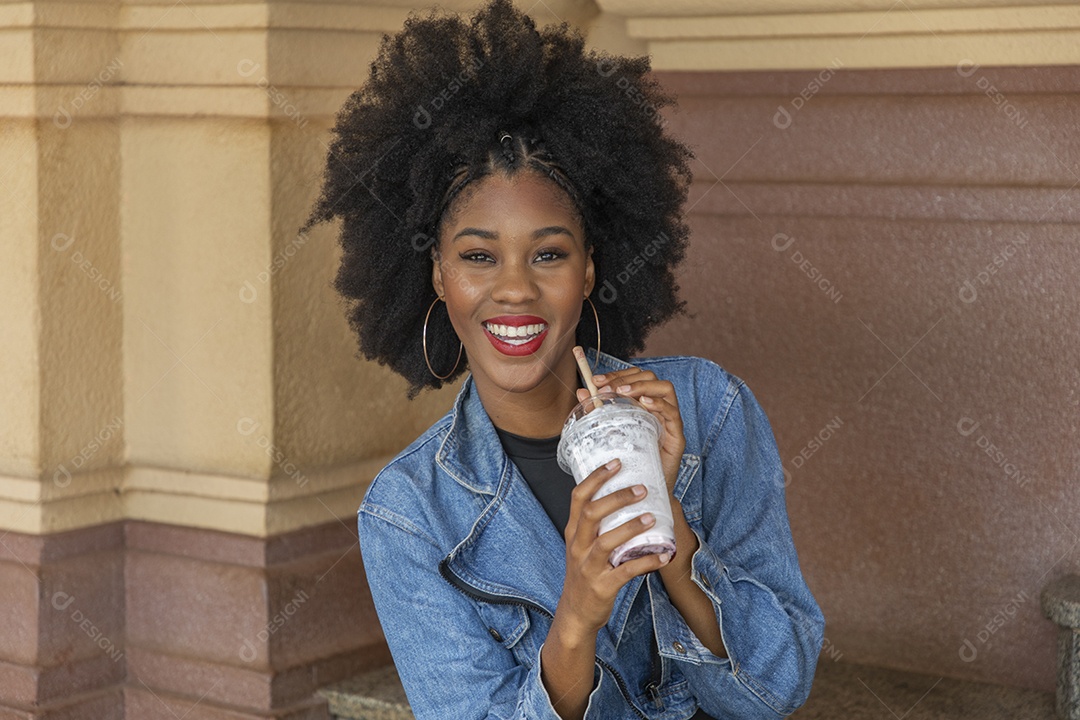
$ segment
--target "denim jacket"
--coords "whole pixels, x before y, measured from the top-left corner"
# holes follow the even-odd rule
[[[360,548],[375,607],[409,702],[418,720],[559,719],[541,679],[541,648],[551,625],[565,577],[565,542],[505,451],[468,375],[451,410],[386,466],[370,484],[358,512]],[[674,491],[701,546],[693,555],[691,578],[712,601],[728,657],[717,657],[699,641],[670,600],[657,572],[634,578],[618,592],[608,623],[597,634],[593,684],[585,720],[686,720],[699,708],[717,719],[782,717],[795,711],[808,697],[823,639],[824,618],[802,577],[786,514],[783,472],[770,424],[746,384],[711,361],[690,357],[637,358],[634,365],[674,384],[683,420],[686,445]],[[589,359],[598,374],[632,366],[624,361],[589,349]]]

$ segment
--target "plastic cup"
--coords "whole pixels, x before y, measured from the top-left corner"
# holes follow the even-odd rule
[[[674,556],[676,550],[672,510],[660,458],[660,442],[662,427],[659,421],[634,398],[603,392],[576,405],[565,422],[557,451],[558,464],[579,484],[594,471],[614,458],[620,458],[621,468],[597,491],[593,499],[600,498],[618,490],[642,483],[648,490],[643,499],[615,511],[600,522],[601,534],[647,512],[652,513],[655,519],[653,526],[614,549],[608,559],[613,568],[628,560],[647,555],[667,552]]]

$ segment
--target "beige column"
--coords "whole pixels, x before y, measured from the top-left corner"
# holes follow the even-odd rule
[[[342,313],[329,286],[336,258],[332,228],[302,237],[295,232],[314,193],[324,156],[323,133],[337,108],[363,74],[381,33],[399,25],[405,12],[336,6],[235,8],[145,9],[131,22],[136,35],[124,50],[134,88],[125,109],[124,235],[131,266],[130,294],[126,309],[126,407],[132,421],[125,511],[128,517],[263,536],[352,516],[362,487],[410,431],[410,417],[424,405],[404,409],[400,423],[370,422],[380,407],[403,389],[384,370],[357,361]]]
[[[117,78],[118,51],[113,35],[90,30],[73,38],[63,27],[36,27],[29,5],[4,6],[0,50],[0,228],[6,256],[0,266],[0,302],[5,336],[0,357],[0,529],[39,533],[115,520],[122,516],[121,489],[124,459],[123,340],[124,305],[120,234],[120,127],[115,117],[118,99],[114,89],[102,85]],[[48,25],[53,13],[46,9],[41,22]]]
[[[456,387],[406,402],[404,380],[360,358],[341,303],[331,286],[339,257],[334,226],[296,234],[320,186],[328,129],[345,98],[364,82],[383,33],[397,31],[412,7],[409,3],[266,5],[26,3],[0,5],[0,235],[6,256],[0,266],[0,580],[7,613],[0,623],[0,714],[118,717],[124,712],[144,720],[174,713],[198,720],[226,708],[260,717],[308,713],[316,686],[388,659],[364,583],[354,532],[355,511],[369,481],[388,460],[450,407]],[[592,2],[561,0],[534,7],[536,21],[587,24],[598,13]],[[634,47],[618,18],[600,31],[611,47]],[[447,9],[470,10],[477,2],[451,2]]]

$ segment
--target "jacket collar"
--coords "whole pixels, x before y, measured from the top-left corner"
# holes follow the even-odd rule
[[[450,428],[436,455],[436,463],[458,483],[477,496],[477,517],[471,522],[469,531],[440,564],[440,571],[455,584],[464,585],[478,598],[500,602],[518,602],[536,606],[553,615],[561,594],[565,572],[565,544],[517,468],[505,453],[469,375],[455,401]],[[620,590],[613,608],[611,634],[602,645],[609,650],[617,646],[632,603],[643,579],[638,576]],[[587,348],[586,354],[595,373],[606,373],[633,366],[612,356]],[[537,567],[548,570],[538,573]]]

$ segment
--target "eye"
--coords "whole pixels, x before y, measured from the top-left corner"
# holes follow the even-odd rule
[[[492,259],[487,253],[476,251],[472,251],[470,252],[465,252],[460,254],[461,259],[465,260],[465,261],[478,264],[491,261]]]
[[[556,249],[549,249],[545,250],[541,250],[536,257],[549,261],[567,257],[569,253]]]

